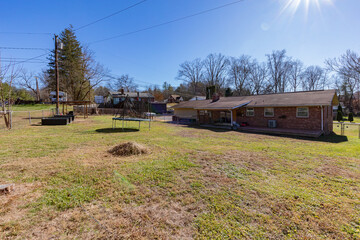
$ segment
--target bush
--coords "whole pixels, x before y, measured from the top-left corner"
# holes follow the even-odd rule
[[[343,115],[342,107],[339,103],[337,111],[339,112],[340,111]]]
[[[337,114],[337,118],[336,118],[338,122],[344,121],[343,120],[343,115],[341,111],[338,111]]]
[[[348,121],[353,122],[354,121],[353,117],[353,113],[351,111],[348,116]]]

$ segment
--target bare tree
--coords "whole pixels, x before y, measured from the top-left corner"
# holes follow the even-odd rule
[[[302,82],[302,86],[303,90],[308,91],[319,90],[324,89],[326,81],[326,75],[324,69],[318,66],[310,66],[305,69],[305,70],[301,75]]]
[[[291,60],[290,58],[286,56],[286,50],[283,50],[279,51],[274,51],[270,54],[267,54],[267,65],[269,70],[271,83],[272,83],[274,92],[276,93],[281,92],[285,92],[287,84],[288,77],[290,70],[291,64]]]
[[[110,90],[106,87],[102,86],[98,86],[98,87],[94,89],[94,94],[96,95],[105,97],[108,96]]]
[[[301,81],[300,77],[302,73],[303,69],[303,64],[300,60],[290,61],[289,81],[289,83],[291,91],[296,92],[301,83]]]
[[[16,67],[16,65],[15,64],[10,62],[9,64],[2,65],[0,60],[0,100],[1,110],[0,114],[3,116],[5,124],[8,129],[11,129],[11,108],[13,100],[12,101],[11,95],[12,97],[12,92],[13,84],[16,78],[17,78],[20,71],[20,67]]]
[[[253,66],[254,65],[252,61],[250,56],[243,55],[238,58],[231,58],[228,70],[229,82],[233,85],[235,86],[235,91],[236,91],[238,95],[244,95],[249,91],[250,83],[249,83]]]
[[[20,71],[20,84],[24,87],[28,89],[36,96],[36,100],[39,101],[40,101],[40,92],[38,78],[33,72],[29,72],[25,69],[22,69],[21,73]]]
[[[345,54],[342,55],[338,58],[331,59],[327,59],[325,62],[330,70],[336,72],[342,80],[342,87],[345,87],[349,95],[349,106],[351,109],[352,100],[354,96],[355,91],[360,91],[360,58],[359,54],[351,50],[347,50]]]
[[[78,85],[79,85],[75,96],[77,96],[76,99],[80,99],[84,100],[88,97],[90,100],[91,91],[101,83],[107,80],[108,76],[109,70],[105,69],[101,64],[97,63],[94,59],[94,53],[87,48],[85,47],[83,48],[82,59],[82,63],[81,70],[80,74],[82,74],[82,81],[79,81]]]
[[[347,50],[345,54],[342,55],[338,58],[331,59],[327,59],[325,62],[329,68],[329,69],[342,75],[344,75],[350,77],[355,73],[360,74],[360,57],[356,52],[349,50]]]
[[[128,74],[124,74],[119,77],[115,78],[115,82],[114,82],[110,85],[112,89],[120,91],[120,89],[125,89],[123,90],[129,92],[136,91],[137,91],[138,86],[134,83],[134,78],[130,77]]]
[[[256,61],[254,61],[251,70],[250,75],[250,79],[251,93],[256,95],[260,94],[264,92],[266,88],[266,82],[268,77],[268,73],[267,68],[265,63],[259,63]]]
[[[190,84],[193,88],[193,93],[194,95],[198,93],[199,89],[199,84],[203,81],[204,75],[203,69],[204,65],[200,58],[198,58],[192,61],[187,61],[181,64],[178,73],[177,79],[182,80]]]
[[[205,80],[208,85],[210,85],[215,86],[218,91],[219,91],[225,87],[226,79],[227,68],[229,64],[229,61],[224,55],[220,54],[211,54],[207,56],[208,57],[204,60],[205,76]]]

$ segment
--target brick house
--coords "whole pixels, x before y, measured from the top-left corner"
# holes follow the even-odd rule
[[[308,136],[318,136],[331,133],[333,129],[333,106],[338,104],[338,99],[335,90],[322,90],[320,91],[312,91],[274,94],[247,96],[216,98],[211,100],[191,101],[181,103],[173,107],[175,116],[174,119],[178,121],[184,119],[196,121],[199,124],[207,126],[213,125],[230,127],[236,129],[258,132],[275,133]]]

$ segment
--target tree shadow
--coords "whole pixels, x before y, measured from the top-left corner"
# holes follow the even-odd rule
[[[137,132],[140,130],[136,128],[123,128],[125,129],[119,128],[103,128],[101,129],[96,129],[95,131],[98,133],[111,133],[128,132]]]

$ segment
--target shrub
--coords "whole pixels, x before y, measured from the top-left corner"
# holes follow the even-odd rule
[[[337,118],[336,118],[338,122],[344,121],[343,120],[343,116],[342,111],[338,111],[337,114]]]
[[[340,111],[343,115],[342,107],[339,103],[337,111],[339,112]]]
[[[351,112],[350,112],[348,117],[348,121],[353,122],[354,121],[353,117],[353,113]]]

